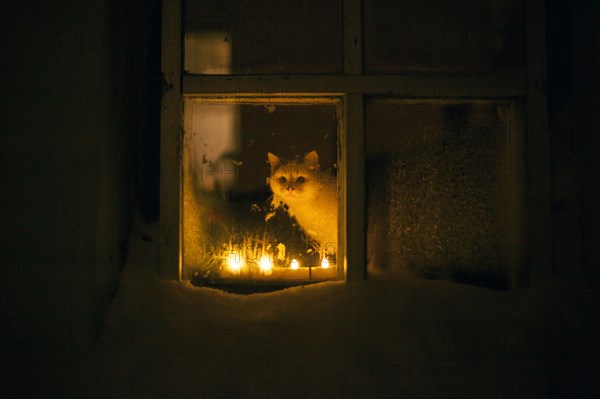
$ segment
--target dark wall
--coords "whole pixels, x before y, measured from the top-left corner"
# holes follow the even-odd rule
[[[134,2],[62,0],[3,2],[0,28],[1,108],[0,137],[0,251],[2,295],[2,359],[9,362],[11,373],[2,375],[0,388],[4,394],[19,386],[23,394],[38,392],[53,381],[44,371],[65,362],[65,356],[88,346],[98,334],[101,318],[118,283],[134,201],[134,182],[145,179],[142,169],[136,174],[137,150],[147,128],[149,81],[148,38],[157,32],[156,20],[160,18],[158,1],[138,0]],[[145,145],[143,154],[152,153]]]
[[[600,258],[599,254],[600,232],[599,228],[600,180],[600,85],[598,75],[600,68],[600,7],[596,2],[574,1],[550,1],[546,4],[548,51],[548,95],[549,129],[551,147],[553,265],[554,274],[559,279],[577,277],[592,278],[597,289],[600,279]]]

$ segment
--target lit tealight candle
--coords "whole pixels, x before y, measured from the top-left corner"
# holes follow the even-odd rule
[[[241,270],[243,266],[244,261],[243,260],[237,253],[234,252],[229,254],[226,260],[227,265],[230,272],[235,273],[239,273]]]
[[[291,269],[293,270],[297,270],[299,267],[299,262],[295,259],[294,258],[291,262]]]
[[[328,268],[329,266],[329,262],[327,258],[325,257],[324,257],[321,263],[321,267],[324,269]]]
[[[273,273],[272,272],[272,264],[268,256],[264,255],[266,256],[262,256],[258,263],[259,266],[262,273],[267,274]]]

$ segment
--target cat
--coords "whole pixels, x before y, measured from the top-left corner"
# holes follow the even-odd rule
[[[336,178],[327,172],[321,172],[318,163],[318,155],[316,151],[310,151],[303,159],[286,161],[269,152],[268,159],[271,169],[269,185],[273,194],[272,203],[273,207],[285,206],[290,215],[294,217],[307,235],[323,248],[336,250],[337,243],[338,217],[337,185]]]

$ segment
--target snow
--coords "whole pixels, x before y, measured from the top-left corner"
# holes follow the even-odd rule
[[[592,320],[591,291],[575,286],[547,284],[514,292],[504,292],[440,281],[377,278],[355,283],[331,282],[254,295],[236,295],[205,287],[195,287],[186,282],[163,281],[157,278],[156,238],[150,241],[141,240],[142,234],[157,237],[156,226],[140,225],[133,235],[128,262],[123,273],[120,287],[105,318],[102,336],[90,353],[82,357],[71,374],[71,393],[73,397],[124,398],[406,398],[458,397],[462,398],[563,397],[593,397],[592,377],[598,374],[598,331]]]

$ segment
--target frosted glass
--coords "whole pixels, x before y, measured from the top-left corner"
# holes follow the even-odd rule
[[[506,188],[504,182],[506,135],[507,127],[502,118],[502,107],[495,104],[403,104],[370,102],[366,107],[368,206],[368,255],[374,270],[386,270],[402,275],[447,279],[473,283],[503,289],[506,283],[506,274],[503,224]]]
[[[190,74],[268,74],[291,73],[333,73],[340,72],[342,68],[342,58],[341,47],[342,38],[341,5],[339,0],[272,0],[268,1],[256,0],[188,0],[185,2],[184,69]]]
[[[364,0],[364,67],[367,72],[378,73],[386,73],[406,71],[441,71],[464,72],[508,70],[525,67],[525,45],[526,41],[524,25],[523,8],[520,0],[498,1],[463,0],[459,1],[434,0]]]

